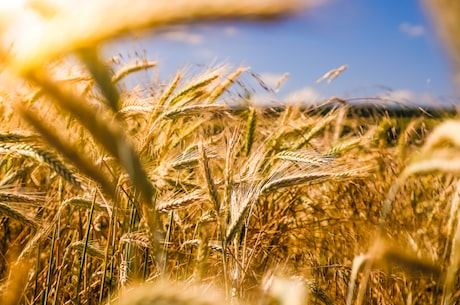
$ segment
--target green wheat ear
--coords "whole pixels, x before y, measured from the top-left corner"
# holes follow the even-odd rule
[[[255,129],[256,129],[257,116],[255,108],[251,106],[249,109],[248,117],[246,123],[244,142],[244,154],[248,157],[250,153],[254,142]]]

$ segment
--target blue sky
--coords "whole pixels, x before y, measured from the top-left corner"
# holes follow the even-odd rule
[[[154,33],[138,33],[137,38],[132,36],[105,44],[104,55],[108,57],[120,53],[126,58],[136,58],[135,52],[142,54],[145,50],[147,59],[158,60],[159,66],[151,71],[137,74],[135,80],[146,84],[151,83],[150,77],[158,77],[165,81],[172,79],[177,70],[190,66],[194,68],[228,63],[234,67],[246,66],[259,75],[269,87],[274,87],[286,72],[290,75],[277,93],[262,98],[272,101],[304,101],[317,102],[335,95],[346,99],[376,97],[381,99],[420,104],[435,104],[459,102],[459,96],[453,88],[449,61],[443,49],[439,44],[420,0],[301,0],[323,4],[288,18],[272,21],[246,21],[203,23],[176,26]],[[29,19],[38,17],[29,10],[20,12],[21,8],[27,9],[24,0],[0,0],[0,6],[6,4],[15,5],[17,15],[12,15],[5,11],[3,15],[12,20],[9,29],[4,36],[3,43],[13,40],[20,58],[35,58],[35,48],[42,49],[43,53],[54,49],[52,44],[42,43],[41,37],[48,38],[57,45],[64,44],[52,35],[68,33],[54,27],[55,23]],[[319,84],[315,81],[330,70],[344,66],[348,68],[329,84],[326,80]],[[72,4],[77,11],[82,0],[68,0],[67,13],[73,12]],[[73,32],[80,28],[92,23],[75,21]],[[87,10],[95,3],[86,0]],[[25,65],[22,60],[17,59],[17,65]],[[262,97],[256,90],[255,97]],[[248,85],[257,87],[257,83]]]
[[[187,27],[180,26],[156,35],[145,34],[139,38],[124,40],[122,44],[111,45],[110,53],[124,52],[128,53],[145,49],[149,59],[158,60],[160,64],[158,68],[162,79],[168,79],[180,68],[192,65],[209,65],[225,62],[237,67],[243,64],[262,76],[269,84],[273,84],[286,72],[291,73],[278,94],[279,99],[298,93],[300,97],[310,98],[310,94],[323,99],[335,95],[346,98],[354,98],[382,96],[397,99],[405,99],[415,103],[452,102],[457,100],[450,76],[449,62],[434,33],[425,10],[417,0],[390,0],[380,1],[358,0],[330,0],[325,4],[287,19],[271,22],[231,22],[195,25]],[[314,82],[328,71],[346,64],[349,68],[330,84]]]
[[[165,81],[172,79],[177,70],[182,70],[186,67],[194,67],[193,71],[199,71],[201,67],[227,63],[234,67],[246,66],[259,75],[269,87],[274,87],[286,72],[290,74],[278,93],[262,97],[257,91],[253,96],[268,100],[317,102],[335,95],[345,99],[378,97],[383,100],[421,104],[434,104],[459,102],[459,97],[455,92],[451,79],[450,63],[431,26],[420,0],[302,0],[323,4],[288,18],[272,21],[247,21],[200,23],[188,26],[180,25],[156,33],[146,32],[105,44],[104,55],[108,57],[120,53],[126,58],[136,59],[135,52],[143,54],[145,49],[147,58],[159,61],[159,66],[151,71],[138,73],[133,82],[152,83],[150,78],[159,78]],[[34,60],[38,47],[45,54],[54,48],[42,42],[42,33],[57,45],[66,44],[55,38],[68,32],[53,28],[53,22],[46,23],[31,11],[21,11],[21,7],[27,9],[23,0],[0,0],[0,5],[16,6],[17,19],[5,11],[3,15],[13,19],[2,42],[5,46],[14,40],[18,57]],[[328,71],[346,65],[347,69],[330,83],[326,81],[318,84],[317,80]],[[69,6],[62,12],[73,12],[72,5],[85,3],[87,8],[95,4],[92,0],[67,0]],[[81,22],[82,18],[74,20],[76,29],[93,21]],[[17,59],[17,65],[25,65],[22,60]],[[60,0],[51,0],[58,4]],[[257,87],[257,83],[248,85]]]
[[[135,53],[146,54],[147,59],[158,60],[160,66],[147,73],[138,73],[134,80],[145,84],[152,83],[150,78],[159,78],[165,81],[172,79],[177,70],[192,67],[199,71],[201,67],[227,63],[235,67],[246,66],[261,76],[267,85],[274,87],[286,72],[289,76],[277,93],[262,98],[271,101],[304,101],[317,102],[335,95],[346,99],[379,97],[381,99],[420,104],[454,103],[459,101],[459,91],[455,92],[451,79],[450,63],[436,37],[420,0],[301,0],[323,4],[288,18],[272,21],[246,21],[203,23],[176,26],[154,33],[145,32],[105,44],[104,55],[108,57],[120,53],[126,58],[136,59]],[[59,31],[48,33],[44,24],[40,27],[32,23],[30,10],[24,15],[16,10],[17,18],[11,18],[6,10],[3,15],[12,19],[10,28],[2,42],[13,40],[17,45],[18,52],[28,58],[35,58],[35,49],[54,50],[53,46],[41,43],[40,33],[51,37]],[[330,83],[325,81],[317,85],[316,81],[329,70],[344,66],[348,68]],[[20,10],[26,0],[0,0],[0,6],[8,4]],[[79,8],[82,0],[67,0],[69,12],[73,12],[71,4]],[[95,3],[86,0],[87,8]],[[253,96],[262,97],[257,91]],[[50,39],[58,45],[60,41]],[[18,60],[18,65],[22,64],[23,60]],[[80,26],[92,23],[84,22]],[[257,83],[248,85],[257,87]]]

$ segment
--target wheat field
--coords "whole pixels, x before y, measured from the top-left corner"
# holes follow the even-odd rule
[[[0,163],[0,304],[246,304],[250,305],[357,304],[455,304],[459,298],[460,238],[459,204],[460,196],[459,121],[455,112],[433,114],[423,111],[409,117],[394,112],[380,100],[369,110],[359,109],[341,98],[332,98],[319,105],[285,105],[263,108],[250,103],[253,92],[242,80],[258,78],[255,70],[225,65],[205,67],[198,74],[182,69],[171,79],[128,90],[122,81],[135,72],[156,70],[156,62],[140,57],[133,63],[101,58],[99,47],[106,41],[131,31],[196,20],[230,18],[271,18],[292,13],[306,2],[253,1],[249,7],[229,1],[198,1],[188,9],[188,2],[175,0],[166,5],[135,6],[111,15],[102,28],[107,2],[88,7],[86,12],[94,24],[76,23],[55,33],[49,30],[73,14],[71,10],[41,1],[30,1],[33,10],[43,17],[44,41],[21,41],[21,50],[1,49],[6,76],[15,86],[0,93]],[[437,10],[449,10],[447,1],[430,1]],[[439,24],[446,35],[455,35],[456,26]],[[8,31],[8,23],[0,25],[4,37]],[[72,73],[64,73],[70,62]]]

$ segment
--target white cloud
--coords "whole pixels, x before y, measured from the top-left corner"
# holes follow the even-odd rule
[[[310,105],[313,104],[318,104],[326,99],[317,91],[314,88],[310,87],[305,87],[301,89],[293,92],[287,95],[283,100],[287,103]]]
[[[427,107],[438,107],[442,105],[448,105],[450,106],[452,101],[452,104],[453,105],[455,105],[458,101],[459,100],[454,98],[453,101],[445,100],[441,97],[435,96],[429,93],[421,93],[417,95],[417,101],[416,101],[418,105]]]
[[[234,26],[226,26],[223,30],[225,35],[228,36],[236,36],[239,32],[239,30]]]
[[[212,61],[216,59],[218,54],[213,51],[213,50],[207,48],[203,48],[203,47],[193,51],[193,55],[197,57],[197,58],[201,60]]]
[[[407,105],[414,104],[417,102],[415,93],[409,90],[402,89],[400,90],[396,90],[388,92],[386,92],[377,96],[377,98],[379,98],[387,102],[393,102],[397,104],[402,104]]]
[[[273,106],[290,105],[315,106],[320,105],[328,101],[339,101],[341,100],[334,97],[322,95],[316,88],[307,86],[296,91],[290,93],[283,97],[268,93],[258,93],[251,96],[251,103],[255,105],[273,107]],[[416,92],[405,89],[401,89],[399,90],[389,91],[373,95],[370,104],[374,98],[383,105],[401,107],[433,107],[451,105],[458,103],[458,99],[449,101],[442,97],[436,96],[430,93],[424,92]],[[365,104],[369,102],[367,99],[362,100]],[[353,104],[360,103],[352,100]]]
[[[427,92],[415,92],[408,90],[402,89],[384,93],[376,96],[386,102],[394,103],[398,105],[428,107],[434,107],[442,105],[448,105],[450,102],[443,100],[443,98],[432,94]]]
[[[421,36],[425,34],[425,29],[422,25],[412,24],[411,24],[407,22],[404,22],[399,25],[399,30],[403,33],[409,36],[413,37],[417,37]]]
[[[184,42],[193,45],[197,45],[203,43],[204,39],[205,38],[201,35],[196,33],[192,33],[185,30],[177,30],[173,31],[167,31],[161,34],[161,38],[162,37],[169,40],[178,41]]]
[[[270,107],[279,106],[283,103],[281,103],[271,94],[265,93],[259,93],[251,95],[250,102],[253,105],[263,107]]]
[[[318,105],[322,103],[327,99],[319,92],[315,88],[307,86],[298,90],[289,93],[283,97],[279,97],[278,95],[271,93],[262,93],[254,94],[251,98],[251,103],[262,106],[277,106],[293,104],[309,106],[310,105]],[[273,74],[264,74],[261,76],[266,78],[264,80],[270,83],[268,76],[271,78],[272,83],[277,81],[281,75]]]

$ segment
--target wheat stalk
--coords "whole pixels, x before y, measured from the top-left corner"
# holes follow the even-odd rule
[[[456,275],[460,267],[460,250],[459,252],[460,244],[460,223],[459,218],[458,211],[456,216],[457,224],[453,235],[451,241],[451,254],[449,260],[449,266],[447,270],[445,279],[444,286],[443,304],[448,305],[455,304],[455,299],[454,301],[453,296],[455,289]],[[456,193],[457,199],[458,202],[458,193]],[[452,232],[448,232],[450,236]]]
[[[454,65],[456,69],[455,82],[460,86],[460,40],[459,36],[460,32],[460,23],[459,18],[460,6],[457,0],[425,0],[423,2],[431,9],[429,10],[437,26],[437,30],[449,52]]]
[[[119,111],[120,95],[118,89],[112,81],[112,74],[109,68],[102,60],[98,52],[97,48],[93,47],[89,47],[85,48],[78,49],[78,54],[84,63],[91,74],[93,79],[98,85],[98,86],[105,98],[109,107],[115,112]]]
[[[126,286],[127,286],[129,280],[128,275],[129,271],[129,267],[128,263],[123,256],[119,267],[119,284],[120,284],[122,288]],[[128,304],[132,304],[134,303],[130,303]]]

